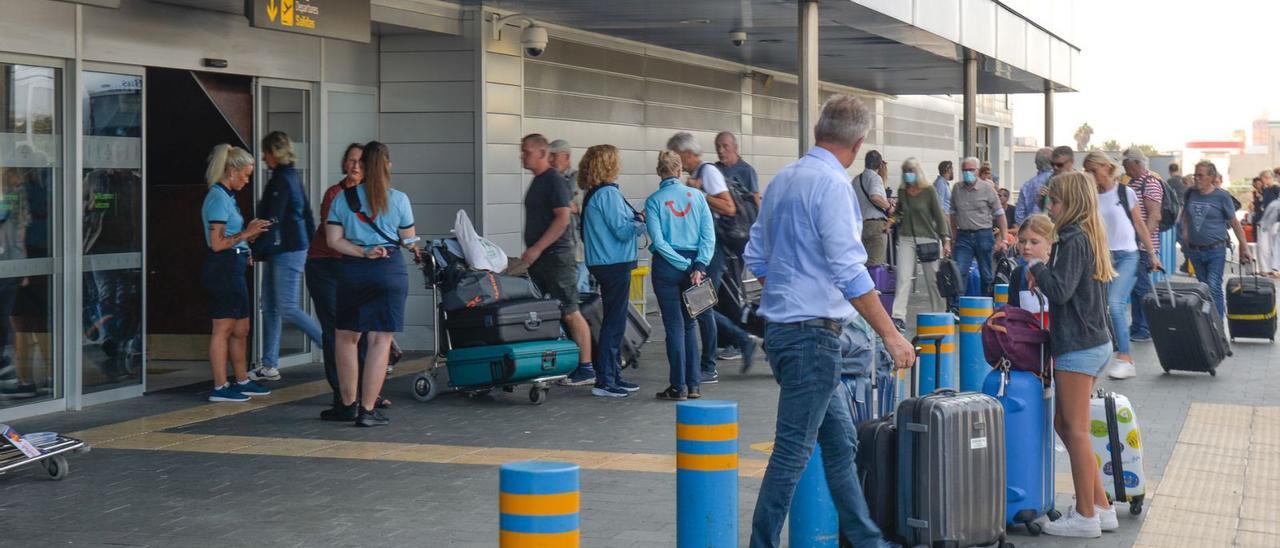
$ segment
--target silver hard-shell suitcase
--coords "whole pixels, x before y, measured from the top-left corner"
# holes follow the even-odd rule
[[[911,384],[913,397],[903,400],[897,409],[899,506],[897,519],[899,531],[909,545],[959,548],[985,545],[1012,546],[1006,542],[1006,470],[1003,408],[998,400],[984,394],[945,388],[919,397],[919,371],[913,367]]]

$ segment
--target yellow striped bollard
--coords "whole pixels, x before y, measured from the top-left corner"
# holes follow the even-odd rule
[[[677,403],[677,547],[732,548],[738,544],[738,428],[737,403],[733,401],[700,400]]]
[[[519,461],[502,465],[500,469],[500,548],[576,548],[580,546],[579,519],[580,502],[579,481],[579,466],[570,463],[541,461]]]
[[[1008,291],[1009,293],[1009,284],[995,284],[994,301],[994,308],[999,309],[1007,305],[1009,298]]]
[[[919,365],[919,394],[927,394],[939,388],[955,388],[958,384],[958,372],[956,356],[956,333],[955,316],[947,311],[939,313],[921,313],[917,315],[917,335],[944,335],[941,346],[941,355],[937,355],[934,344],[922,344]],[[904,381],[898,383],[900,390],[906,388],[909,383]]]
[[[960,297],[959,373],[959,390],[966,391],[981,392],[985,378],[990,373],[991,367],[986,361],[982,343],[981,332],[982,325],[993,314],[993,299],[989,297]]]

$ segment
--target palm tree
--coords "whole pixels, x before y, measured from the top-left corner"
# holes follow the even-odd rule
[[[1087,122],[1081,125],[1075,132],[1074,137],[1077,145],[1076,150],[1088,150],[1088,144],[1094,131]]]

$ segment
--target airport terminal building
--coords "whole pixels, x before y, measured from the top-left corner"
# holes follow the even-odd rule
[[[206,302],[197,277],[205,251],[199,222],[205,158],[214,144],[228,142],[255,152],[261,135],[282,129],[296,141],[300,169],[316,209],[323,190],[340,180],[339,161],[346,144],[376,139],[391,144],[394,185],[408,194],[423,238],[448,234],[458,210],[466,210],[480,232],[516,255],[522,250],[523,191],[530,177],[519,165],[519,138],[532,131],[571,142],[577,155],[591,144],[610,143],[622,150],[621,188],[637,204],[656,188],[655,155],[674,131],[693,131],[713,161],[713,135],[732,130],[764,184],[804,146],[814,110],[830,93],[854,93],[872,105],[875,121],[863,150],[879,149],[890,163],[888,184],[897,187],[900,161],[915,156],[931,179],[937,162],[972,154],[990,162],[1005,187],[1013,183],[1012,119],[1007,94],[1044,93],[1050,122],[1053,92],[1073,91],[1073,0],[613,0],[0,0],[0,416],[1,420],[87,406],[208,379]],[[405,332],[398,339],[406,349],[431,349],[434,313],[420,278],[412,271]],[[311,363],[319,354],[300,332],[286,330],[281,364]],[[260,164],[252,187],[238,196],[242,210],[250,211],[268,171]]]

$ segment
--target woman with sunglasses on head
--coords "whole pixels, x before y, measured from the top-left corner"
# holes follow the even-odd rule
[[[341,398],[342,419],[353,418],[357,426],[371,427],[389,424],[389,419],[377,409],[377,400],[387,373],[387,365],[393,334],[403,329],[405,302],[408,291],[408,275],[401,247],[408,247],[416,256],[417,250],[413,215],[407,194],[391,188],[391,160],[386,145],[373,141],[365,145],[361,165],[365,177],[360,184],[344,190],[334,201],[327,217],[326,235],[329,247],[343,254],[338,280],[335,353]],[[367,337],[366,366],[361,374],[358,365],[358,345],[362,332]]]

